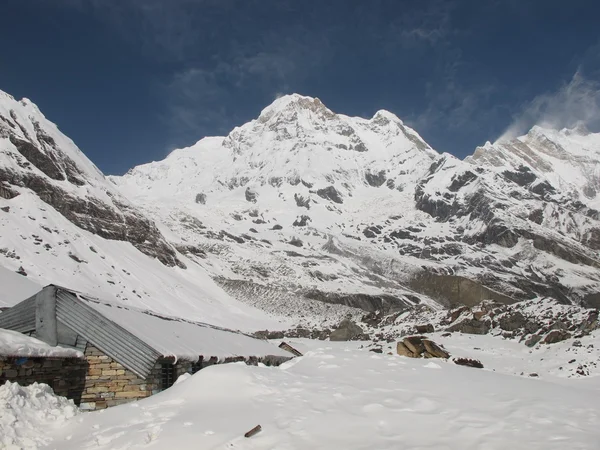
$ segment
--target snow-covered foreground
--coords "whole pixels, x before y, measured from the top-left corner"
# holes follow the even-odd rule
[[[72,401],[55,395],[48,385],[35,383],[26,387],[22,387],[15,383],[7,382],[0,387],[0,449],[14,450],[27,449],[34,449],[51,441],[51,438],[45,429],[53,426],[58,426],[66,420],[75,416],[79,411]]]
[[[197,449],[404,449],[595,449],[600,441],[600,405],[593,400],[597,395],[598,377],[584,380],[564,380],[560,383],[459,366],[442,360],[422,360],[369,352],[356,343],[311,342],[302,340],[291,342],[306,354],[277,368],[253,367],[242,364],[230,364],[210,367],[147,400],[73,418],[64,427],[48,431],[54,439],[49,448],[64,449],[192,448]],[[263,431],[250,438],[244,438],[244,433],[260,423]]]

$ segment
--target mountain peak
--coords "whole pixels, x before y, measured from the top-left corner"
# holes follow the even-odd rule
[[[394,122],[403,125],[403,121],[397,116],[393,113],[389,111],[385,110],[381,109],[383,110],[378,110],[373,116],[371,120],[375,122],[380,122],[378,123],[387,122]]]
[[[261,122],[266,122],[270,120],[275,116],[289,119],[296,118],[299,113],[302,114],[316,115],[324,119],[332,118],[336,115],[330,110],[317,98],[307,96],[303,96],[299,94],[290,94],[279,97],[270,105],[263,109],[258,119]]]

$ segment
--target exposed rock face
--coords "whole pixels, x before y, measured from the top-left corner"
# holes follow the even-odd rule
[[[297,206],[302,207],[309,209],[310,209],[310,198],[309,196],[305,197],[295,192],[294,197]]]
[[[476,281],[462,277],[453,275],[440,275],[432,273],[424,272],[409,282],[412,288],[433,298],[450,307],[455,307],[459,305],[474,306],[483,300],[490,299],[498,302],[507,304],[514,303],[516,300],[508,296],[492,290],[488,288]]]
[[[368,184],[373,187],[379,187],[383,185],[386,181],[386,170],[382,170],[375,174],[374,174],[370,172],[366,172],[365,175],[365,179]]]
[[[306,215],[303,215],[299,217],[294,221],[293,226],[302,227],[307,226],[311,219],[310,217]]]
[[[321,301],[326,303],[341,304],[366,311],[372,312],[381,311],[386,314],[405,310],[411,307],[411,303],[405,300],[387,295],[379,295],[381,296],[362,294],[345,294],[334,292],[327,292],[311,290],[304,295],[308,298]]]
[[[318,196],[336,203],[340,204],[344,203],[339,193],[335,188],[334,186],[329,186],[323,189],[319,189],[315,192]]]

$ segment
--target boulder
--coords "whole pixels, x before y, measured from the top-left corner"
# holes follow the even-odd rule
[[[404,344],[410,351],[418,356],[425,352],[425,347],[423,343],[423,336],[410,336],[403,339]]]
[[[547,334],[542,342],[546,344],[550,344],[560,342],[570,338],[571,334],[568,332],[564,330],[558,329],[556,329],[551,331]]]
[[[419,356],[411,351],[403,342],[398,342],[397,345],[397,354],[401,356],[405,356],[413,358],[418,358]]]
[[[484,367],[482,363],[478,360],[473,359],[469,358],[457,358],[453,359],[454,364],[470,367],[478,368],[482,368]]]
[[[425,352],[433,357],[446,359],[450,357],[450,354],[434,342],[425,338],[422,342],[425,348]]]
[[[528,347],[533,347],[541,340],[543,336],[541,334],[537,334],[532,336],[527,340],[525,341],[525,345]]]
[[[343,319],[340,323],[336,329],[330,335],[330,341],[347,341],[360,339],[364,333],[361,327],[349,319]]]
[[[443,349],[443,348],[432,341],[421,336],[411,336],[403,339],[403,341],[397,343],[397,353],[402,356],[406,356],[416,358],[422,357],[427,358],[447,358],[451,355]]]
[[[415,326],[416,332],[420,334],[431,333],[435,332],[434,327],[432,324],[428,323],[429,324],[417,325]]]

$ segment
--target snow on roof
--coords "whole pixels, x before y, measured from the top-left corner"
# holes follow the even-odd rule
[[[34,295],[41,290],[42,287],[37,283],[0,265],[0,307],[10,307]]]
[[[214,356],[220,358],[239,356],[248,357],[252,356],[261,357],[265,356],[290,357],[289,353],[266,341],[255,338],[240,332],[218,327],[203,323],[189,321],[179,318],[160,315],[153,312],[100,301],[81,294],[76,294],[79,299],[111,321],[120,326],[143,341],[163,356],[186,360],[197,361],[201,355],[206,359]]]
[[[51,346],[39,340],[15,331],[0,329],[0,356],[17,357],[46,357],[69,358],[83,358],[83,353],[78,350],[56,346]]]

